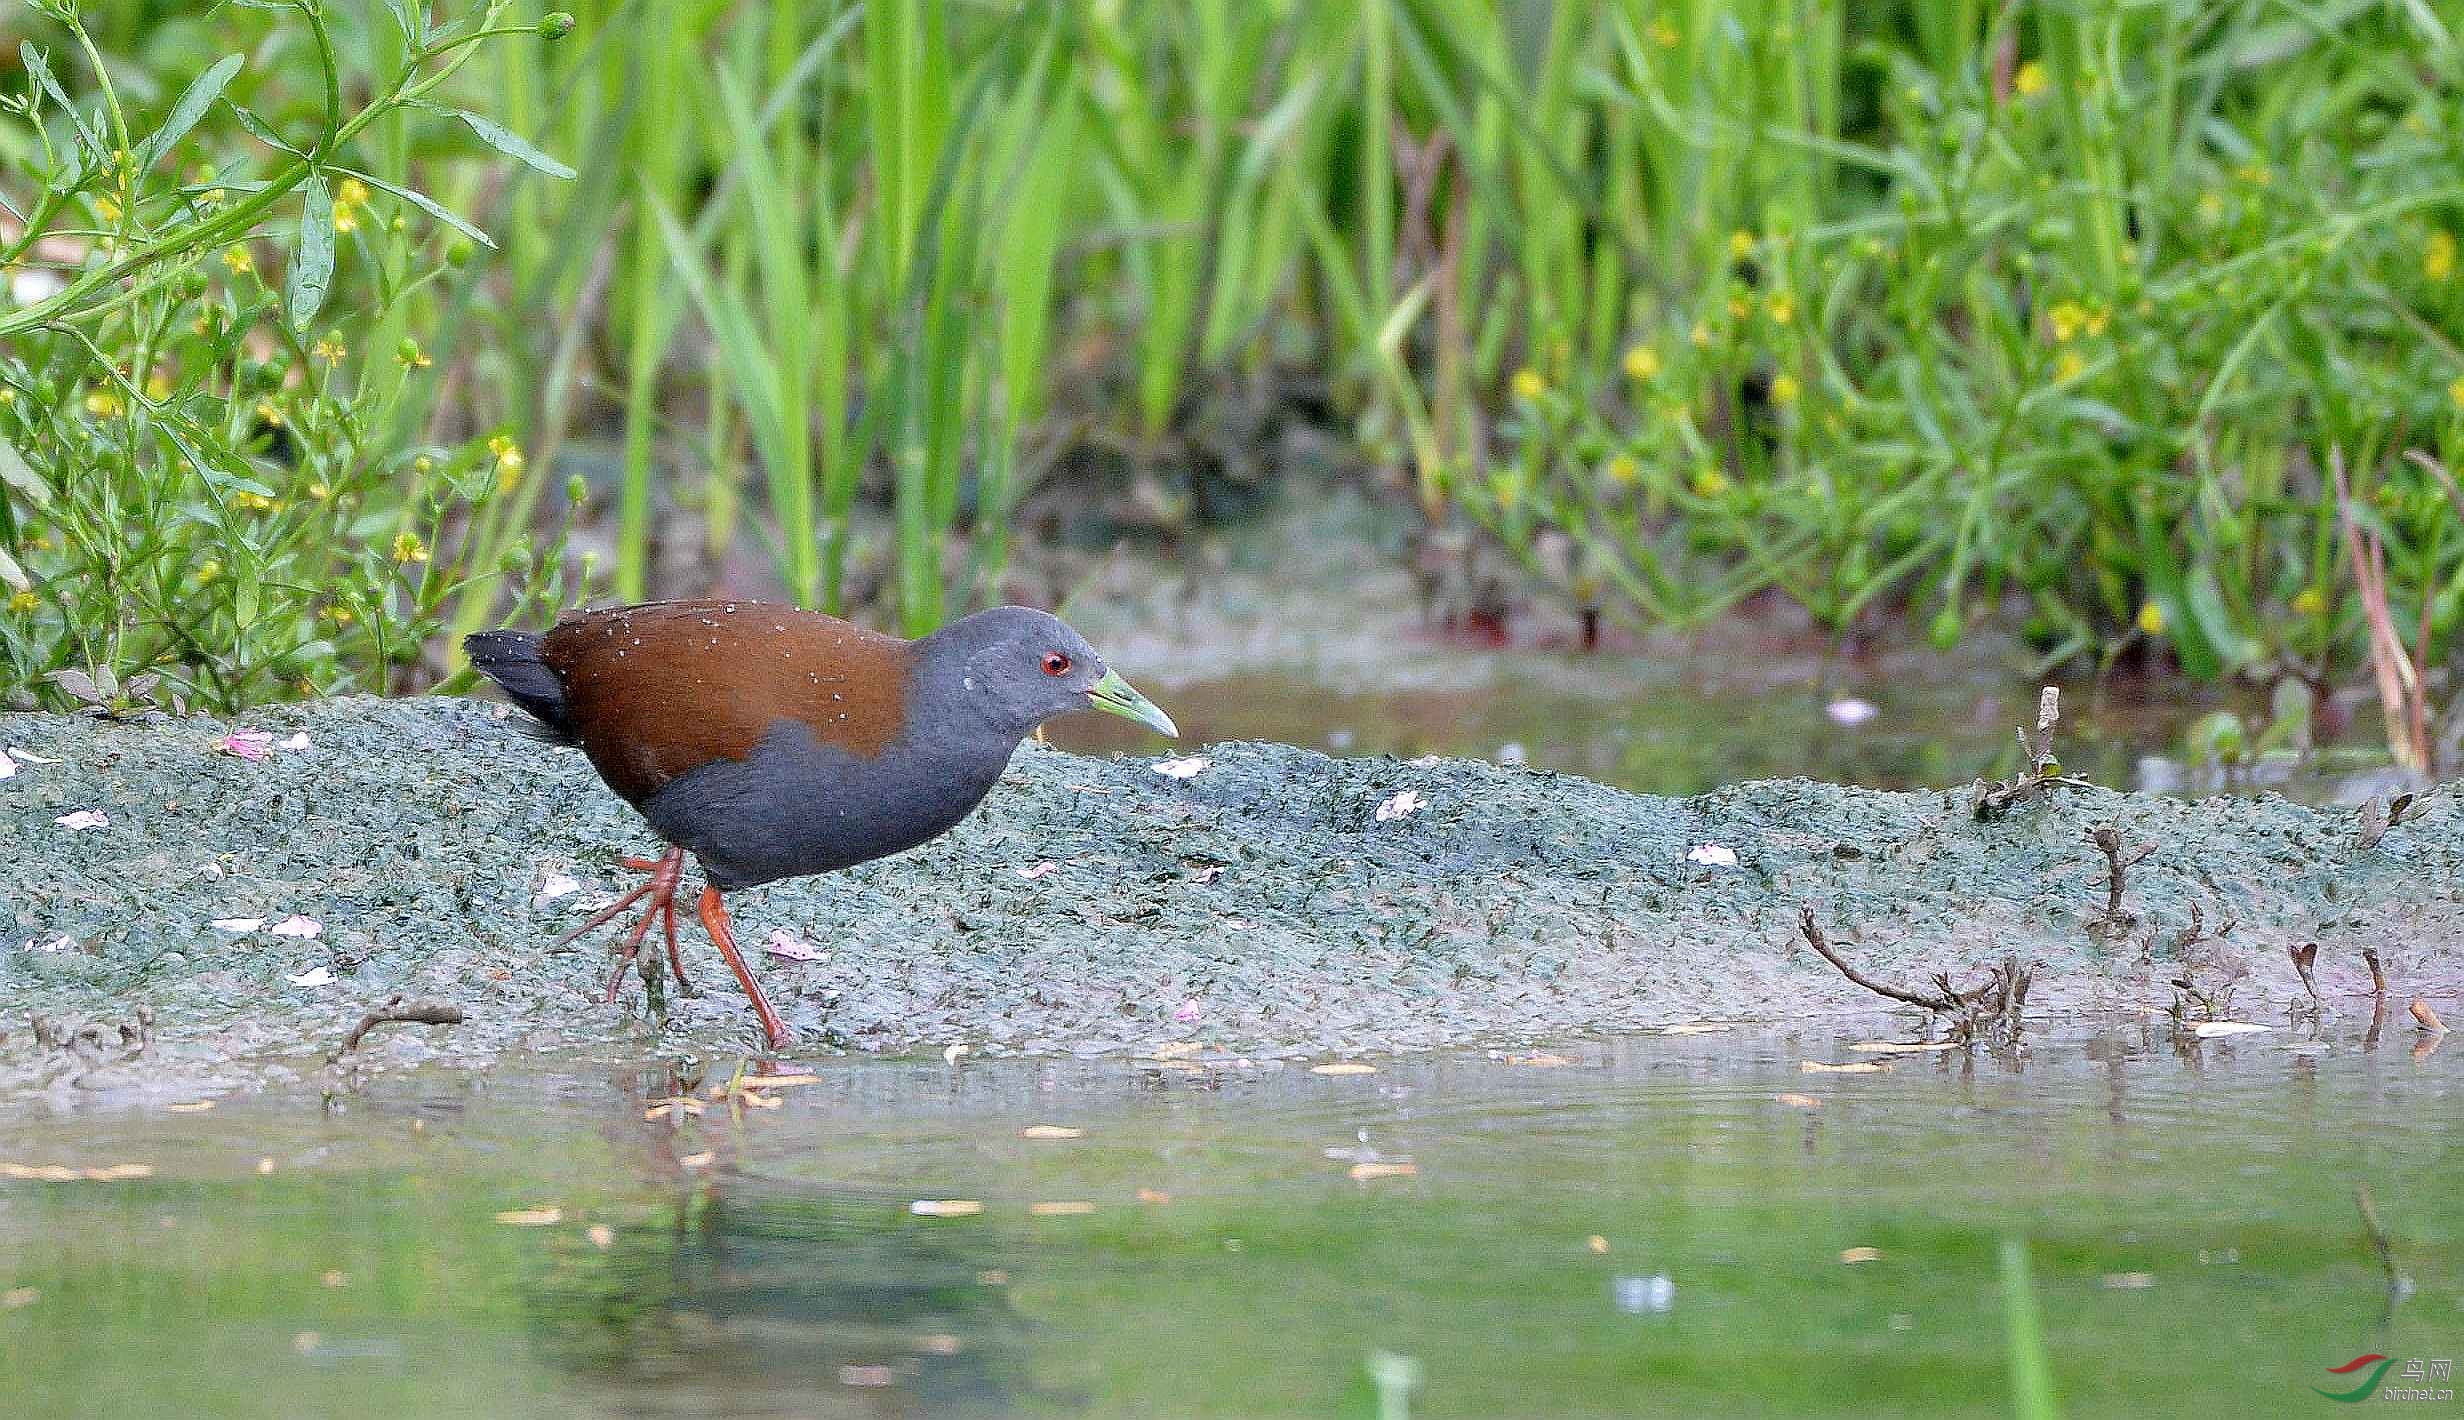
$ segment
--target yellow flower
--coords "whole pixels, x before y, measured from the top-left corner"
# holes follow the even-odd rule
[[[2151,637],[2162,636],[2166,627],[2166,618],[2162,608],[2150,600],[2142,604],[2135,619],[2137,629]]]
[[[83,402],[85,408],[90,414],[104,418],[115,417],[124,412],[125,402],[120,394],[111,389],[97,388],[86,395]]]
[[[1538,372],[1529,368],[1522,368],[1513,375],[1511,385],[1513,393],[1519,398],[1529,401],[1536,401],[1547,392],[1547,383]]]
[[[209,585],[221,576],[222,568],[218,560],[209,559],[198,566],[194,574],[194,579],[199,586]]]
[[[331,336],[317,340],[311,347],[312,356],[327,363],[337,363],[347,355],[347,348]]]
[[[2221,221],[2225,212],[2225,203],[2222,195],[2212,190],[2202,193],[2197,204],[2197,212],[2203,224],[2214,225]]]
[[[1650,33],[1655,43],[1664,49],[1673,49],[1679,44],[1681,36],[1675,27],[1664,16],[1655,20],[1650,29]]]
[[[1742,296],[1731,296],[1727,303],[1727,311],[1732,320],[1744,320],[1750,313],[1750,306]]]
[[[333,224],[337,232],[344,233],[355,232],[358,228],[358,219],[355,211],[344,201],[337,199],[332,203],[332,212]]]
[[[2244,164],[2236,170],[2235,176],[2245,182],[2257,187],[2267,187],[2272,181],[2272,173],[2265,163],[2253,160]]]
[[[434,459],[427,455],[423,454],[415,457],[413,463],[414,471],[423,475],[433,471],[435,464]]]
[[[1692,326],[1689,337],[1692,344],[1698,348],[1706,348],[1711,344],[1712,334],[1706,322],[1699,320]]]
[[[235,245],[226,249],[222,255],[223,262],[233,274],[244,274],[253,270],[253,259],[251,253],[243,246]]]
[[[405,565],[428,562],[430,555],[423,542],[413,533],[406,530],[398,534],[392,546],[392,558],[398,564]]]
[[[1731,488],[1730,480],[1716,467],[1706,465],[1696,471],[1692,481],[1692,489],[1697,496],[1706,499],[1718,499]]]
[[[2422,266],[2424,277],[2434,282],[2446,280],[2454,271],[2457,253],[2457,241],[2454,234],[2439,228],[2431,233],[2425,245]]]
[[[406,370],[424,369],[432,366],[433,360],[413,338],[405,337],[398,343],[395,358]]]
[[[370,199],[371,194],[369,188],[358,178],[345,178],[337,189],[338,199],[341,203],[353,207],[365,206]]]
[[[119,222],[123,210],[119,202],[107,196],[98,196],[93,199],[97,214],[104,223],[115,224]]]
[[[32,590],[20,590],[12,595],[9,601],[9,608],[12,612],[23,615],[32,613],[39,608],[39,598]]]
[[[2327,604],[2325,595],[2321,589],[2314,586],[2304,588],[2292,599],[2291,608],[2298,615],[2305,617],[2317,617],[2325,612]]]
[[[1751,254],[1756,244],[1756,238],[1750,230],[1739,229],[1731,233],[1729,240],[1729,247],[1732,257],[1741,259]]]
[[[1611,458],[1607,466],[1608,477],[1615,483],[1622,486],[1634,484],[1640,473],[1638,461],[1630,455],[1620,454]]]
[[[2075,379],[2085,371],[2085,359],[2075,351],[2064,351],[2057,360],[2055,374],[2058,382],[2067,382]]]
[[[172,387],[169,376],[160,370],[149,374],[145,386],[145,393],[148,399],[159,402],[165,399],[170,395]]]
[[[1770,298],[1766,304],[1767,314],[1773,323],[1781,325],[1789,324],[1793,318],[1793,300],[1785,295],[1777,295]]]
[[[17,397],[15,388],[6,386],[0,386],[0,406],[12,405]]]
[[[1623,360],[1623,368],[1630,377],[1638,381],[1646,381],[1655,377],[1662,370],[1662,362],[1655,349],[1639,344],[1627,350]]]
[[[321,479],[310,483],[305,490],[308,497],[315,501],[323,502],[329,500],[332,495],[330,486]]]
[[[259,419],[270,426],[280,428],[285,421],[282,411],[269,399],[260,399],[256,404],[254,410]]]
[[[2044,92],[2049,84],[2045,69],[2041,62],[2031,60],[2021,65],[2014,76],[2014,89],[2021,97],[2034,97]]]
[[[2047,318],[2056,342],[2066,343],[2075,338],[2088,321],[2088,312],[2076,301],[2065,300],[2054,305],[2047,311]]]
[[[1799,382],[1791,375],[1783,373],[1775,377],[1770,388],[1770,396],[1775,405],[1786,406],[1792,404],[1799,398],[1800,390]]]
[[[2090,337],[2100,336],[2109,325],[2110,312],[2102,308],[2090,309],[2086,319],[2085,330]]]
[[[2459,377],[2448,384],[2447,391],[2451,402],[2460,408],[2464,408],[2464,377]]]

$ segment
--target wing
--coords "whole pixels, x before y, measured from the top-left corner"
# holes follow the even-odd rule
[[[652,603],[584,613],[566,618],[547,634],[540,657],[563,687],[565,722],[612,789],[638,805],[673,780],[719,758],[742,761],[782,721],[802,721],[822,740],[868,758],[880,754],[902,731],[912,653],[909,644],[815,612],[750,601],[701,600]]]

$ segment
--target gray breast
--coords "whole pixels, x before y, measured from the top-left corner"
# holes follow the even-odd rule
[[[696,853],[714,886],[730,889],[837,869],[905,850],[939,835],[965,817],[998,781],[1015,746],[964,746],[923,751],[901,741],[870,759],[822,743],[800,722],[782,721],[741,761],[719,759],[665,785],[642,805],[644,815],[663,838]]]

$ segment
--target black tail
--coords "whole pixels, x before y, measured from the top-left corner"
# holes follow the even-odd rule
[[[540,658],[543,637],[535,632],[497,631],[470,634],[463,643],[473,667],[497,683],[515,703],[537,719],[553,739],[570,740],[572,733],[567,717],[562,684]]]

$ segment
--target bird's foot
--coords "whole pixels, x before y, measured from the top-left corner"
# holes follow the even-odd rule
[[[715,887],[706,887],[699,901],[699,913],[705,929],[740,983],[763,1026],[770,1049],[783,1052],[792,1043],[787,1027],[772,1007],[737,947],[720,891]]]
[[[682,966],[676,923],[675,895],[684,868],[685,854],[683,848],[671,848],[658,859],[623,858],[624,867],[649,873],[649,879],[558,939],[560,947],[608,922],[646,898],[648,902],[621,949],[604,997],[607,1004],[615,1003],[625,971],[634,966],[654,919],[662,925],[669,964],[680,992],[688,996],[695,994]]]

